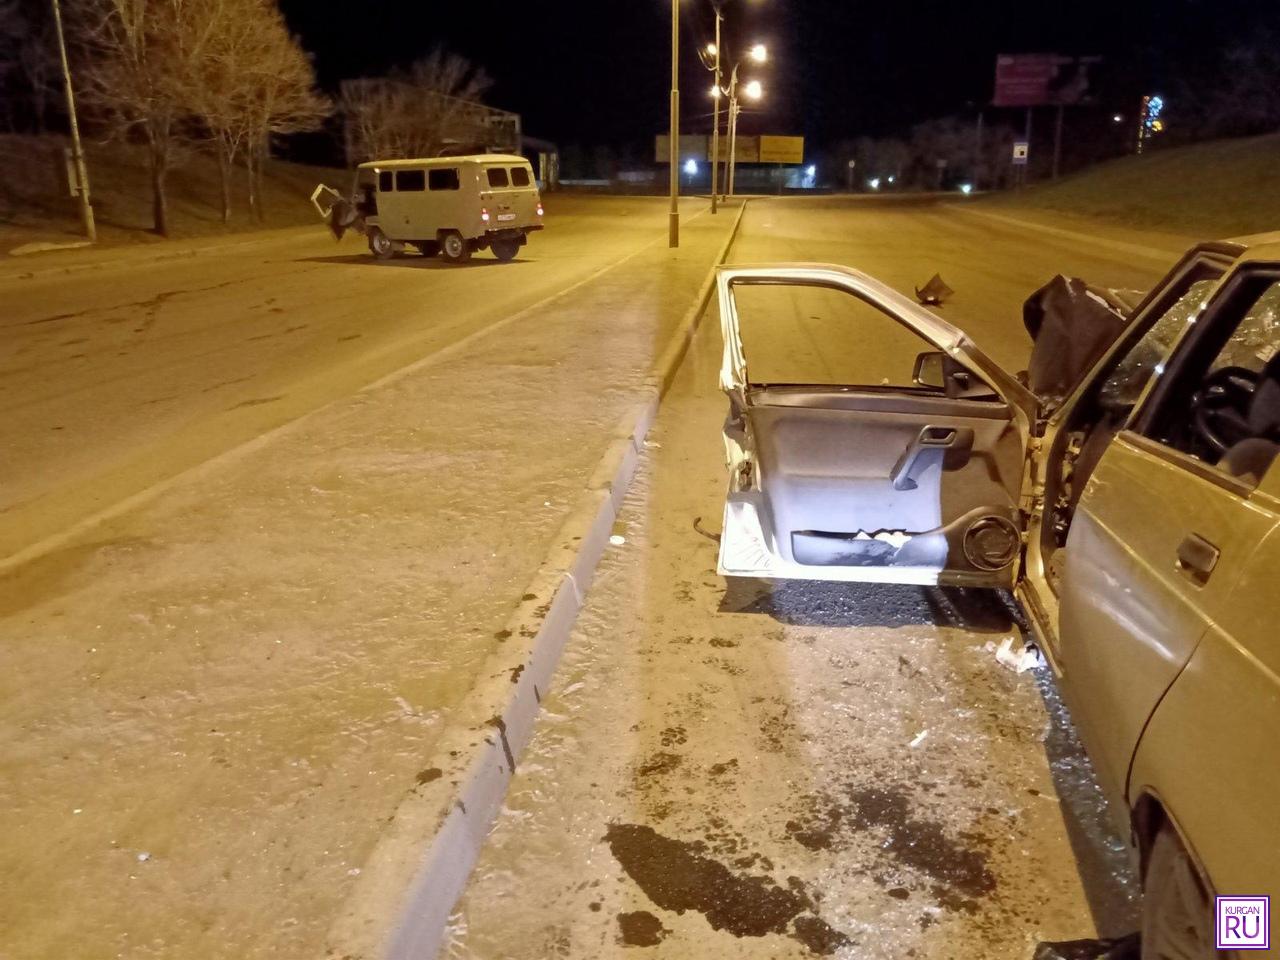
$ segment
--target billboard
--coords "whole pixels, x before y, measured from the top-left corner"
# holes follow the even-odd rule
[[[804,138],[787,136],[740,136],[736,138],[735,158],[737,163],[751,164],[758,163],[797,165],[803,163],[804,147]],[[679,141],[681,162],[692,159],[711,161],[711,137],[704,135],[681,135]],[[669,136],[657,135],[655,142],[655,161],[660,164],[666,164],[669,159]],[[719,146],[721,162],[727,161],[729,150],[728,139],[721,136]]]
[[[1048,105],[1069,105],[1079,103],[1087,93],[1089,81],[1088,68],[1099,61],[1098,57],[1071,57],[1054,54],[1002,54],[997,57],[993,107],[1032,107]]]
[[[759,162],[777,164],[802,164],[804,159],[804,138],[789,136],[761,136],[759,147]]]

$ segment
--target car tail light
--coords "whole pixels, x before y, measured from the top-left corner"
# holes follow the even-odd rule
[[[482,207],[481,212],[481,217],[482,221],[487,223],[490,219],[490,215],[487,208]]]
[[[542,203],[538,202],[536,209],[536,213],[540,217],[544,215],[544,209]]]

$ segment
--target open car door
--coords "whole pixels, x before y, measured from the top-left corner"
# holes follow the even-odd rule
[[[730,474],[718,568],[726,576],[996,587],[1013,587],[1020,564],[1024,510],[1022,495],[1028,439],[1036,414],[1036,398],[981,352],[959,330],[885,285],[853,269],[822,264],[721,268],[717,277],[724,348],[720,385],[731,401],[724,432]]]

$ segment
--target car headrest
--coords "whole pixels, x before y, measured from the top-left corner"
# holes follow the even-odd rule
[[[1265,365],[1250,403],[1247,419],[1250,431],[1254,436],[1280,439],[1280,351]]]

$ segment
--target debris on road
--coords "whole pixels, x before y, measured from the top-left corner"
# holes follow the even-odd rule
[[[909,748],[916,748],[927,738],[929,731],[927,730],[923,730],[916,735],[909,743]]]
[[[997,647],[994,642],[988,641],[983,648],[986,652],[993,653],[1001,664],[1016,673],[1021,674],[1029,670],[1038,670],[1045,666],[1045,660],[1039,650],[1033,646],[1025,644],[1018,650],[1014,650],[1015,638],[1009,636]]]
[[[954,295],[954,291],[943,281],[939,274],[935,274],[922,288],[917,287],[915,293],[921,304],[928,306],[941,306],[948,299]]]
[[[1140,934],[1134,933],[1121,938],[1111,939],[1086,939],[1062,942],[1043,942],[1038,944],[1031,960],[1139,960],[1141,953],[1141,945]]]

